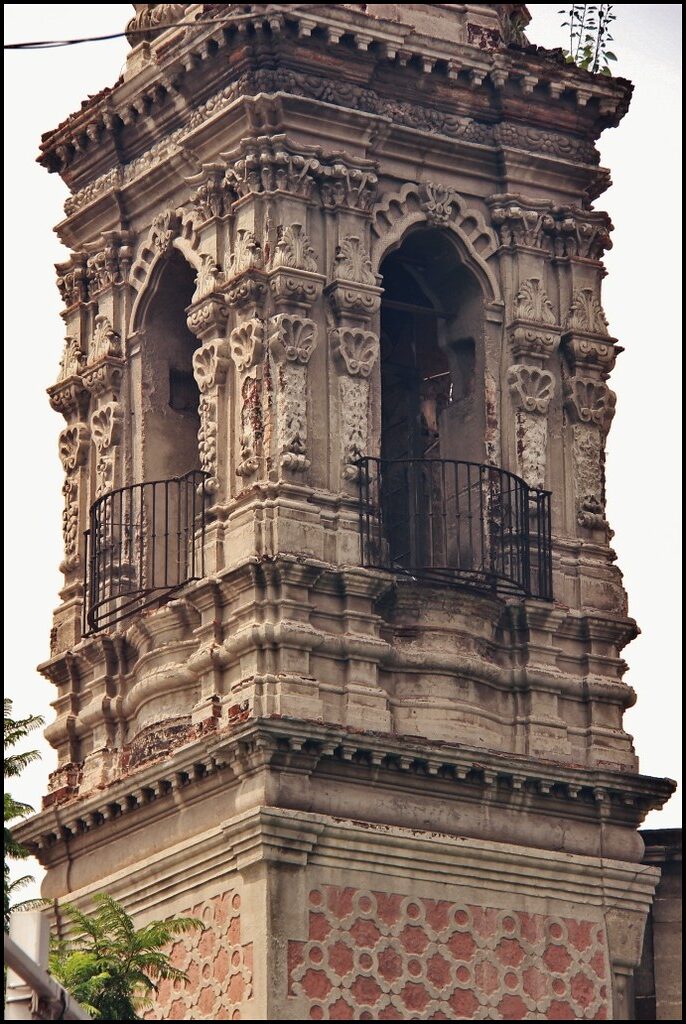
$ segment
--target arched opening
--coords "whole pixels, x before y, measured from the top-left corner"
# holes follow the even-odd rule
[[[171,479],[200,468],[198,448],[199,412],[200,393],[193,373],[192,356],[199,343],[187,327],[185,310],[190,305],[195,288],[195,273],[178,251],[172,250],[168,257],[159,265],[157,280],[151,283],[151,295],[142,312],[140,323],[143,333],[141,374],[143,430],[142,445],[143,480]]]
[[[380,451],[382,517],[391,564],[397,568],[432,571],[472,563],[475,543],[457,529],[461,501],[468,506],[472,519],[482,500],[479,476],[456,461],[482,463],[485,449],[485,414],[483,396],[484,362],[482,293],[477,281],[460,260],[452,240],[437,228],[416,228],[381,264],[384,292],[381,309],[381,428]]]

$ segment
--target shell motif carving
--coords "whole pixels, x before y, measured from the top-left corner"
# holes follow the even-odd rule
[[[317,343],[317,330],[315,322],[309,319],[288,314],[278,314],[271,319],[270,348],[277,362],[284,360],[292,363],[307,364]]]
[[[330,338],[332,351],[351,376],[368,377],[379,355],[379,338],[375,333],[358,329],[340,329],[330,332]]]
[[[243,373],[259,362],[263,357],[265,349],[264,343],[265,335],[265,323],[258,318],[252,318],[237,326],[231,333],[229,341],[232,359],[238,371]]]
[[[508,384],[517,408],[529,413],[546,414],[555,390],[555,383],[552,374],[545,370],[521,364],[510,367],[508,371]]]

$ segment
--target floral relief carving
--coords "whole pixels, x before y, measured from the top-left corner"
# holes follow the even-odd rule
[[[341,426],[342,470],[344,479],[357,482],[361,468],[354,463],[365,455],[368,449],[369,409],[369,381],[365,378],[353,378],[346,376],[340,378],[339,390],[341,417]]]
[[[420,204],[429,222],[439,226],[447,224],[451,218],[453,205],[459,202],[459,196],[453,189],[433,182],[427,182],[420,185],[419,190]]]
[[[342,363],[349,374],[353,376],[368,377],[379,355],[379,338],[375,333],[359,329],[344,328],[330,331],[330,343],[333,354]]]
[[[103,248],[89,256],[87,263],[87,273],[89,292],[91,297],[109,286],[122,284],[127,280],[133,257],[131,238],[129,233],[105,232],[103,236],[104,242]]]
[[[265,322],[258,318],[253,318],[238,325],[231,333],[229,340],[231,355],[238,372],[243,373],[263,359],[265,338]]]
[[[262,268],[264,264],[264,256],[262,248],[254,233],[246,229],[238,229],[234,248],[225,263],[229,266],[232,275],[236,276],[248,270]]]
[[[515,298],[515,317],[541,324],[556,325],[556,318],[552,304],[540,279],[532,278],[522,284]]]
[[[196,280],[196,287],[192,299],[193,303],[197,302],[211,294],[220,286],[223,281],[223,277],[220,268],[211,256],[207,254],[200,254],[200,266],[197,273]]]
[[[58,377],[58,383],[80,374],[85,364],[86,358],[80,347],[78,341],[72,337],[66,336],[65,341],[62,358],[60,362]]]
[[[100,496],[113,488],[115,475],[115,451],[120,439],[123,415],[121,407],[117,402],[110,402],[94,412],[90,421],[91,434],[96,450],[96,497]]]
[[[179,211],[168,209],[157,215],[153,220],[151,234],[151,243],[158,253],[163,254],[167,252],[170,248],[181,227],[181,217]]]
[[[65,478],[62,490],[64,498],[64,506],[62,516],[65,557],[61,567],[63,571],[69,571],[78,565],[78,556],[80,487],[78,469],[86,463],[90,437],[88,427],[82,422],[67,427],[60,433],[58,449],[61,462],[65,472]]]
[[[262,408],[262,380],[260,376],[247,374],[244,379],[241,388],[241,415],[240,452],[240,461],[236,471],[239,476],[246,477],[255,474],[259,467],[259,460],[262,453],[262,446],[264,434],[264,428]]]
[[[567,321],[567,330],[576,331],[604,336],[609,336],[608,323],[601,305],[591,288],[585,288],[574,293]]]
[[[573,420],[583,424],[590,424],[599,427],[604,433],[608,432],[615,410],[616,396],[604,382],[589,378],[575,377],[567,381],[565,389],[566,407]]]
[[[225,379],[228,366],[228,343],[221,341],[212,341],[205,344],[193,354],[193,371],[201,396],[198,409],[200,420],[200,427],[198,433],[198,447],[201,470],[207,475],[204,486],[207,493],[213,494],[219,489],[217,440],[218,436],[218,389]]]
[[[56,281],[62,299],[67,307],[74,305],[79,302],[87,301],[88,294],[87,258],[85,253],[74,253],[68,262],[55,265],[58,275]]]
[[[313,320],[289,314],[278,314],[271,319],[270,326],[270,347],[277,361],[285,360],[291,363],[307,364],[317,343],[317,327]]]
[[[273,267],[282,267],[316,273],[318,265],[317,256],[301,224],[295,223],[290,226],[280,230],[272,262]]]
[[[508,371],[508,385],[516,407],[530,413],[545,414],[548,410],[550,402],[554,394],[555,386],[554,378],[550,372],[538,368],[520,364],[511,366]]]
[[[272,318],[270,328],[270,351],[277,365],[274,376],[275,390],[276,442],[280,466],[295,472],[302,472],[308,469],[311,463],[307,456],[307,364],[317,343],[316,324],[311,320],[289,314],[279,314]]]
[[[333,264],[332,276],[334,280],[376,286],[376,278],[373,272],[371,259],[360,236],[351,235],[344,238],[337,247]]]
[[[118,333],[114,331],[112,324],[108,317],[104,315],[96,315],[94,322],[94,331],[88,359],[89,364],[95,363],[104,358],[108,357],[121,358],[122,354],[121,338]]]

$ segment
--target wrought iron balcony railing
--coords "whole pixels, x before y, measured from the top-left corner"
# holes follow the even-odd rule
[[[361,554],[362,566],[384,569],[418,579],[456,585],[468,585],[478,589],[516,593],[548,600],[552,600],[550,493],[530,488],[522,479],[500,468],[462,461],[431,459],[384,460],[366,457],[358,460],[359,474]]]
[[[89,526],[86,536],[85,616],[84,635],[88,636],[125,618],[189,582],[204,577],[205,504],[203,486],[207,474],[193,470],[182,477],[133,485],[113,491],[98,498],[91,507]]]

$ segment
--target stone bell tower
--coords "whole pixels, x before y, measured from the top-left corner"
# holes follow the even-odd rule
[[[591,75],[526,42],[524,4],[138,4],[129,28],[132,47],[123,77],[44,137],[40,160],[72,189],[58,233],[72,255],[57,271],[67,338],[51,405],[63,414],[65,579],[44,674],[54,683],[56,720],[46,731],[60,758],[41,812],[18,831],[48,869],[43,894],[85,904],[92,891],[108,890],[140,919],[192,911],[208,928],[176,942],[173,960],[189,974],[188,986],[161,985],[151,1019],[629,1019],[632,977],[658,872],[642,864],[638,824],[671,794],[671,782],[642,777],[621,717],[635,695],[623,681],[622,648],[635,636],[605,519],[603,453],[616,399],[607,382],[619,350],[601,308],[600,289],[611,224],[591,203],[609,186],[593,143],[628,109],[630,83]]]

